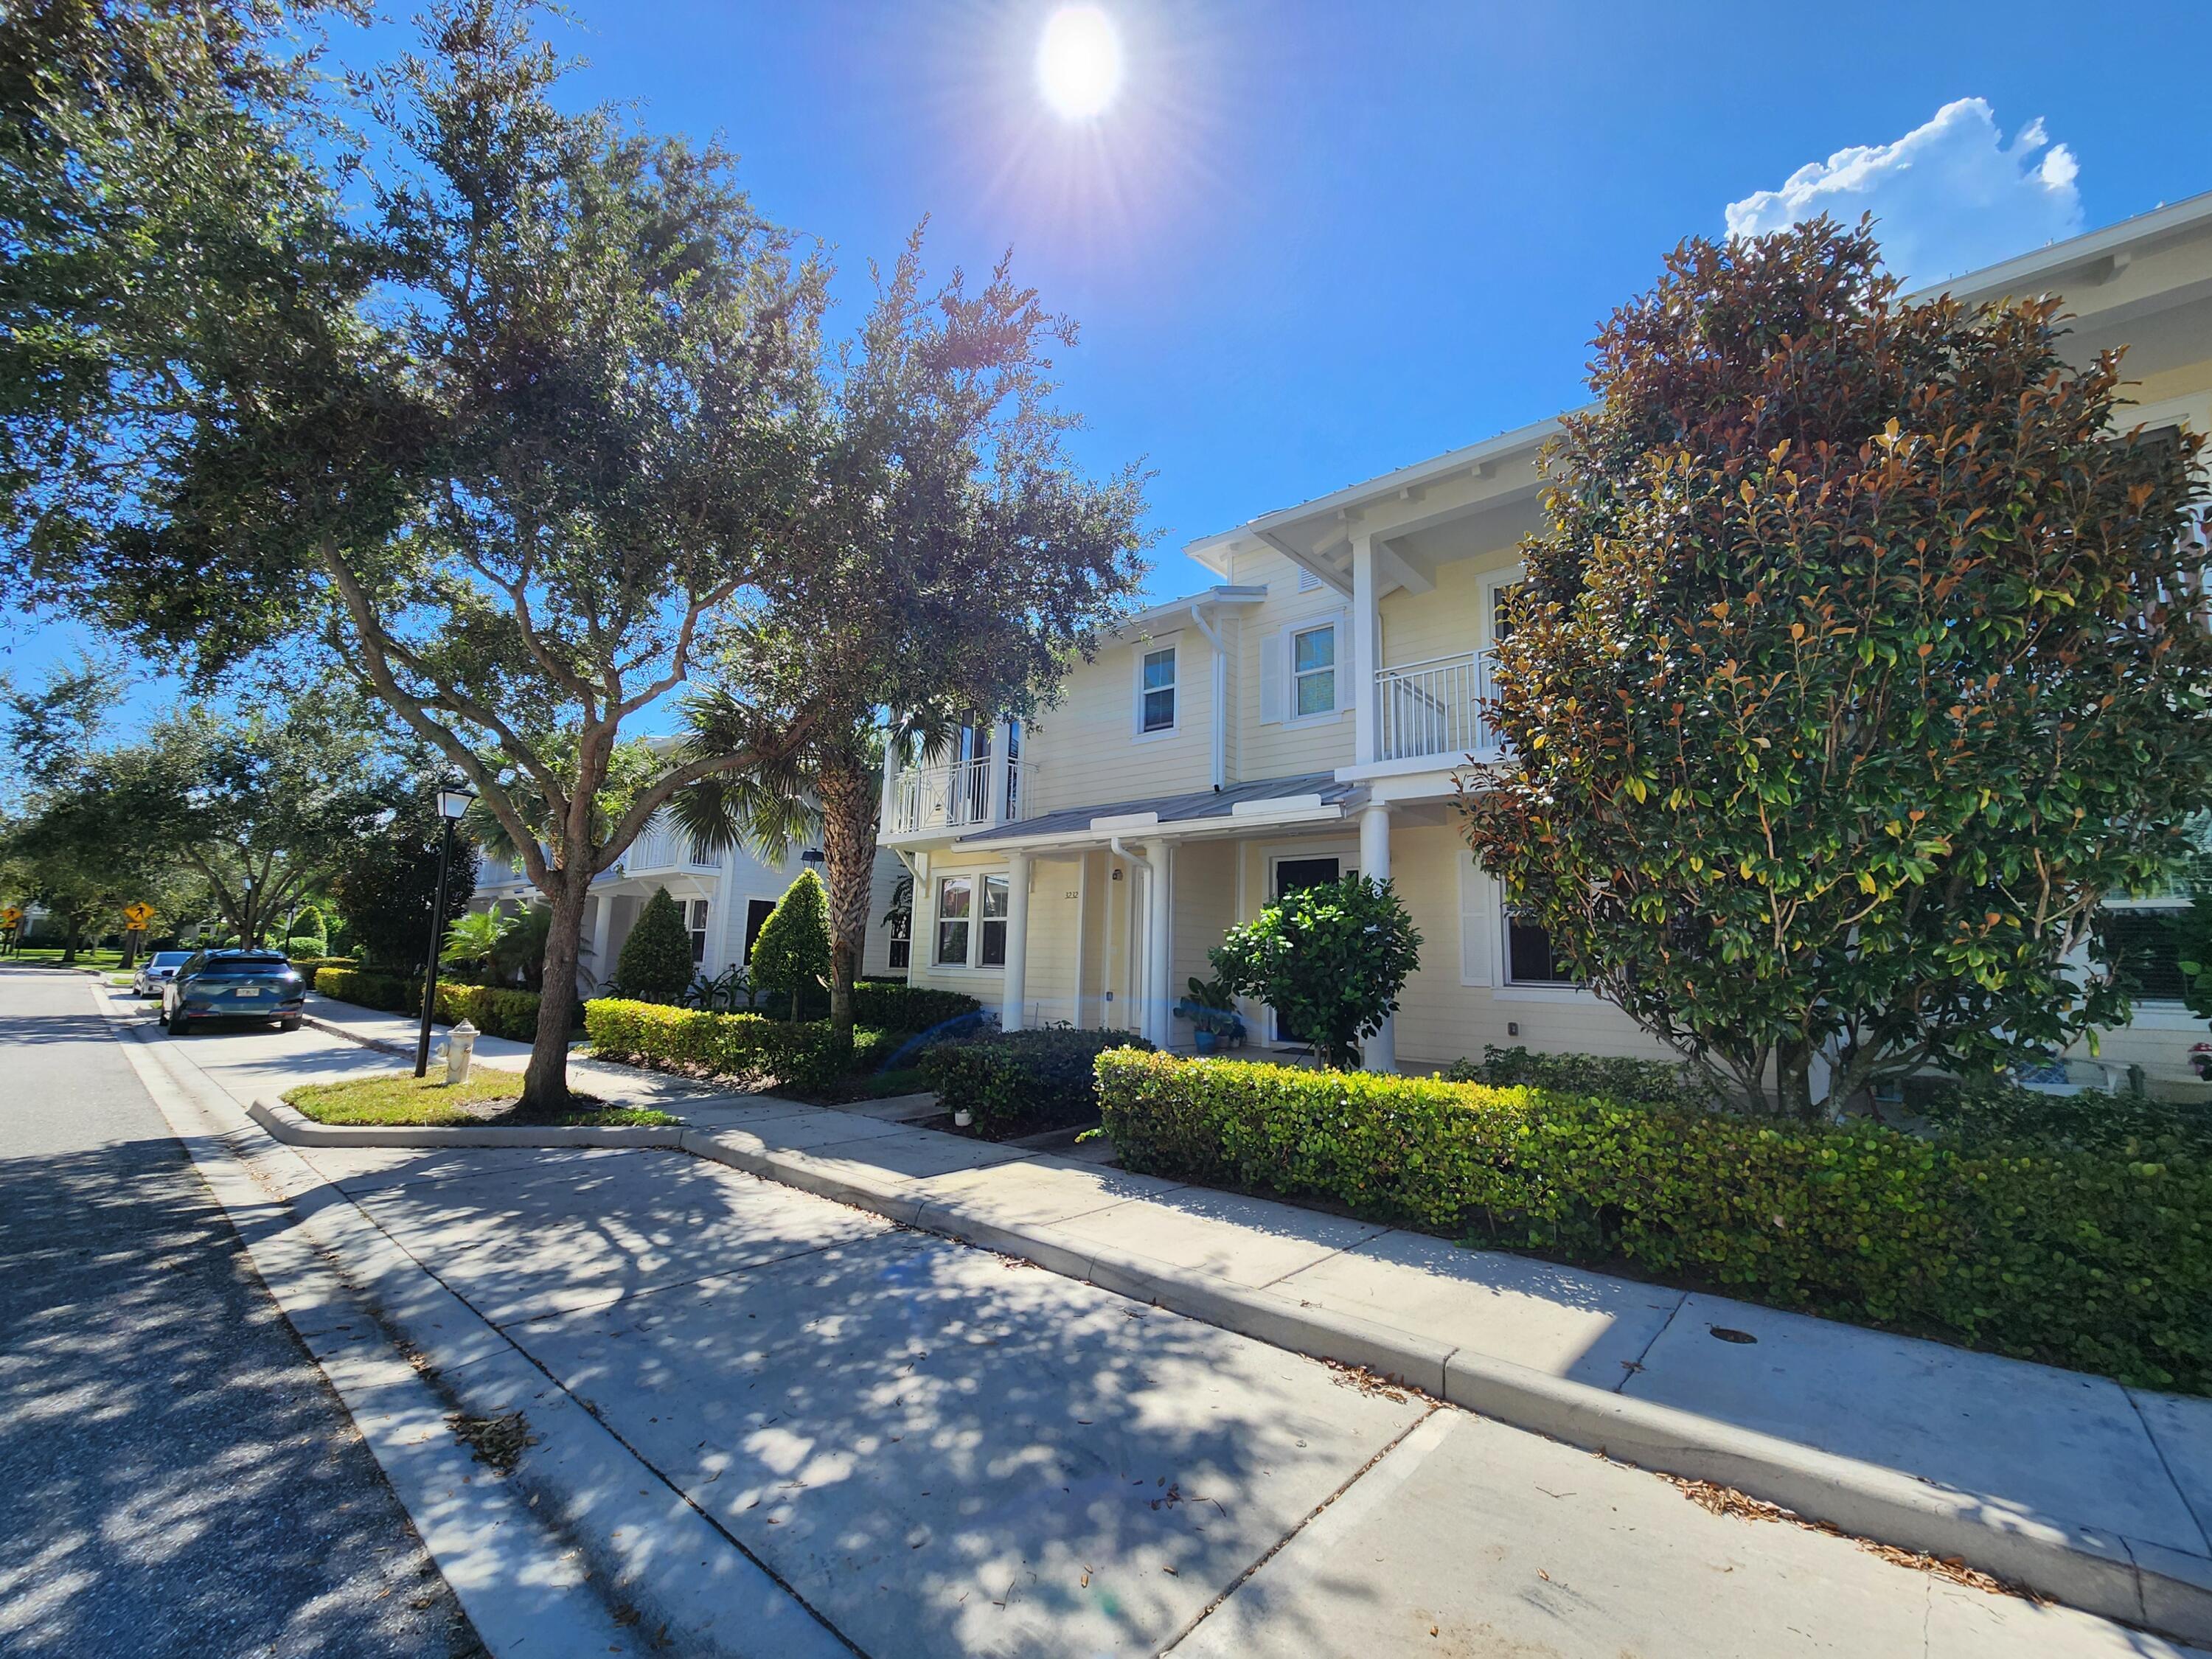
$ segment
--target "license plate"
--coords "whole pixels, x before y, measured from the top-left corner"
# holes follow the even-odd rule
[[[263,994],[261,989],[252,988],[236,989],[233,994],[234,997],[239,999],[258,998]]]

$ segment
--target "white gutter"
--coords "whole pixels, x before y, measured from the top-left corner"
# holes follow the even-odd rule
[[[1194,602],[1189,608],[1190,618],[1212,647],[1212,784],[1216,792],[1223,788],[1225,782],[1225,738],[1226,727],[1225,651],[1220,634],[1205,618],[1201,604]]]

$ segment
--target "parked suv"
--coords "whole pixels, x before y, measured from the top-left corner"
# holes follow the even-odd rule
[[[158,995],[162,987],[173,978],[177,969],[191,958],[192,952],[182,950],[164,950],[153,952],[141,962],[134,973],[133,994],[142,997]]]
[[[222,1018],[275,1021],[283,1030],[295,1030],[301,1026],[306,987],[302,977],[280,952],[243,950],[216,950],[194,953],[162,988],[162,1017],[171,1035],[184,1036],[195,1024]]]

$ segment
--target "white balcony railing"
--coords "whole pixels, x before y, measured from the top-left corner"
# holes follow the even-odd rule
[[[1375,676],[1376,759],[1386,762],[1431,757],[1494,754],[1498,742],[1481,715],[1481,703],[1491,691],[1491,659],[1488,653],[1468,653],[1382,670]]]
[[[625,874],[636,875],[650,872],[681,870],[712,870],[719,866],[715,858],[702,857],[690,838],[660,815],[652,818],[623,855],[620,863]]]
[[[1016,820],[1023,817],[1025,769],[1020,759],[999,760],[988,756],[945,764],[908,769],[897,775],[891,794],[889,833],[908,834],[942,829],[957,830]],[[994,800],[994,775],[1001,765],[1004,769],[1005,799]]]

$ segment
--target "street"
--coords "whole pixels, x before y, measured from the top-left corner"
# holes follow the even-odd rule
[[[618,1443],[644,1497],[720,1555],[654,1563],[631,1584],[640,1652],[848,1650],[874,1656],[1130,1653],[1400,1656],[2179,1655],[2188,1650],[2121,1626],[1952,1582],[1808,1528],[1700,1509],[1666,1480],[1238,1335],[704,1160],[663,1151],[273,1147],[266,1158],[297,1160],[293,1201],[316,1192],[526,1357],[525,1417],[545,1442],[524,1449],[511,1480],[565,1512],[588,1557],[592,1509],[562,1483],[578,1460],[569,1419]],[[261,1289],[118,1047],[137,1041],[249,1151],[260,1135],[237,1109],[303,1078],[392,1065],[325,1033],[236,1030],[179,1040],[108,1022],[87,977],[0,970],[0,1030],[16,1086],[5,1107],[6,1370],[0,1373],[0,1514],[6,1519],[0,1641],[22,1653],[465,1652],[467,1629],[334,1398]],[[765,1575],[789,1620],[771,1642],[727,1620],[710,1644],[681,1621],[719,1575]]]
[[[481,1649],[329,1384],[246,1264],[235,1235],[116,1045],[82,975],[0,966],[0,1036],[7,1085],[0,1092],[0,1650],[27,1655],[465,1655]]]

